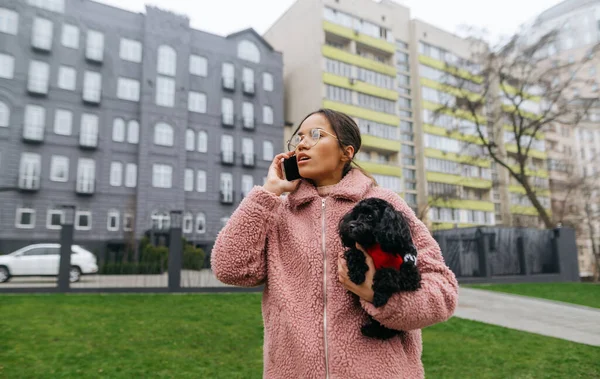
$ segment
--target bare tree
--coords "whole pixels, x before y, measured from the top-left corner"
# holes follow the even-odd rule
[[[585,56],[578,60],[547,57],[548,48],[556,43],[558,33],[550,32],[532,42],[517,34],[506,43],[494,48],[476,48],[471,60],[463,60],[443,68],[450,73],[451,80],[448,84],[455,88],[444,100],[437,103],[443,104],[435,111],[436,115],[451,115],[458,119],[470,119],[469,128],[474,124],[474,131],[469,132],[475,137],[466,141],[480,148],[484,157],[488,158],[506,170],[511,178],[524,188],[525,195],[547,228],[553,228],[555,224],[552,219],[533,180],[533,170],[545,170],[543,159],[537,152],[543,144],[543,135],[553,123],[574,129],[587,114],[591,106],[597,102],[596,97],[583,97],[580,88],[590,86],[579,73],[588,62],[595,59],[596,45]],[[477,39],[477,46],[481,46],[481,41]]]

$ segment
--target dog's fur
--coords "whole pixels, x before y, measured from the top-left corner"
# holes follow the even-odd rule
[[[374,293],[373,306],[382,307],[394,293],[402,291],[415,291],[419,289],[421,278],[416,265],[417,252],[412,240],[409,226],[404,216],[385,200],[376,198],[369,198],[361,201],[339,221],[339,232],[343,245],[348,248],[344,254],[347,263],[349,279],[360,286],[365,280],[365,275],[369,268],[364,254],[355,247],[357,242],[365,251],[376,244],[380,244],[381,250],[388,254],[399,255],[403,258],[403,262],[399,270],[392,268],[381,268],[375,272],[373,279],[373,289]],[[403,332],[385,327],[370,316],[370,322],[361,328],[363,335],[379,339],[388,339]]]

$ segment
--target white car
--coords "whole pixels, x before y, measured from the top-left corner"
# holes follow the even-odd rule
[[[22,276],[58,276],[60,259],[60,251],[61,245],[56,243],[50,243],[46,244],[35,244],[29,245],[7,255],[0,255],[0,283],[8,281],[11,277]],[[76,282],[80,280],[81,275],[97,273],[98,271],[97,260],[94,254],[77,245],[72,245],[71,266],[70,265],[69,278],[70,282]]]

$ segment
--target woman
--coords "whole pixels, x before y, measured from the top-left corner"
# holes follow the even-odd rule
[[[359,168],[352,167],[352,160],[361,147],[360,130],[350,117],[336,111],[322,109],[305,117],[289,144],[289,152],[277,155],[273,160],[264,186],[255,186],[243,200],[217,238],[211,255],[212,271],[221,282],[239,286],[256,286],[264,283],[262,310],[264,322],[264,378],[419,378],[424,376],[421,358],[422,346],[420,329],[446,320],[453,314],[457,301],[457,283],[454,275],[444,263],[439,247],[422,222],[395,192],[376,186],[373,179]],[[349,280],[343,254],[344,250],[337,231],[338,222],[359,200],[376,196],[390,202],[408,218],[418,255],[418,264],[422,277],[422,288],[415,292],[394,294],[384,306],[376,309],[372,304],[373,294],[372,285],[374,270],[372,259],[365,253],[369,267],[366,280],[360,287]],[[368,314],[387,327],[408,332],[388,340],[378,340],[363,336],[359,330],[368,318]],[[284,179],[281,165],[283,159],[296,154],[301,178],[291,182]],[[280,197],[285,192],[291,192],[288,196]]]

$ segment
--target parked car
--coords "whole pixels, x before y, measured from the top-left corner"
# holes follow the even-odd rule
[[[58,276],[60,259],[60,252],[61,244],[49,243],[47,244],[35,244],[29,245],[6,255],[0,255],[0,283],[8,281],[11,277],[24,276]],[[87,274],[92,274],[98,272],[97,260],[94,254],[77,245],[72,245],[71,266],[70,265],[69,278],[70,282],[75,282],[79,281],[81,276]]]

